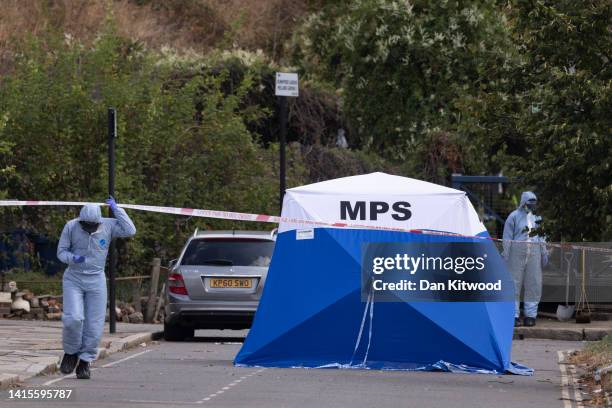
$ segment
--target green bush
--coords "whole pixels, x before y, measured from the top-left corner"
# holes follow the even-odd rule
[[[446,130],[460,119],[453,103],[459,96],[472,93],[492,80],[487,74],[487,70],[496,64],[503,64],[507,57],[504,47],[509,39],[503,17],[495,1],[444,1],[358,0],[349,2],[333,2],[309,18],[295,37],[294,54],[306,74],[332,83],[341,89],[343,109],[350,123],[353,138],[359,140],[359,145],[398,160],[415,160],[415,151],[428,134]]]
[[[172,54],[147,51],[141,45],[119,37],[109,30],[87,47],[77,41],[49,35],[46,41],[31,39],[23,45],[12,74],[4,78],[0,85],[0,112],[1,168],[15,170],[0,172],[6,195],[12,198],[31,199],[101,201],[106,197],[107,175],[107,107],[114,106],[118,112],[117,167],[117,201],[121,202],[264,213],[277,213],[277,175],[271,155],[254,141],[258,138],[247,130],[247,125],[266,114],[259,107],[243,103],[257,75],[246,68],[243,76],[231,88],[227,88],[229,71],[202,57],[183,58]],[[195,219],[131,211],[138,230],[137,237],[120,246],[122,274],[148,273],[148,265],[153,255],[172,259],[194,228],[233,228],[246,225],[211,219]],[[14,228],[19,220],[22,227],[57,237],[66,220],[79,214],[76,208],[37,208],[6,209],[2,212],[4,228]],[[289,167],[289,183],[295,182],[293,167]],[[273,228],[273,225],[253,224],[251,228]]]

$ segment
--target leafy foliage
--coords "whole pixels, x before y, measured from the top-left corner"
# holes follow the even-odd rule
[[[549,234],[558,239],[603,240],[612,238],[612,123],[610,108],[612,104],[612,70],[609,63],[612,52],[612,33],[610,29],[612,5],[606,0],[591,0],[579,3],[564,0],[520,3],[515,15],[516,31],[524,63],[513,79],[524,92],[521,96],[523,110],[516,124],[518,132],[524,136],[526,153],[518,163],[518,174],[535,187],[544,199],[544,211],[550,221],[547,225]]]
[[[264,114],[255,106],[244,106],[242,102],[255,81],[255,74],[247,72],[235,87],[227,90],[228,72],[222,66],[210,67],[205,60],[184,61],[166,58],[142,49],[139,44],[120,38],[111,31],[101,36],[91,47],[85,47],[77,41],[54,37],[53,43],[31,40],[24,45],[14,73],[3,81],[0,91],[2,125],[0,129],[0,141],[11,150],[2,156],[2,167],[15,170],[0,173],[10,198],[44,198],[103,201],[107,185],[106,134],[107,107],[114,106],[119,111],[117,150],[117,201],[269,213],[277,212],[277,178],[271,165],[271,156],[255,143],[246,125]],[[173,256],[196,225],[219,228],[238,225],[212,220],[191,221],[162,215],[132,213],[140,233],[129,245],[130,256],[121,263],[133,271],[145,265],[153,255]],[[38,209],[23,209],[22,225],[57,236],[67,217],[76,213]],[[4,211],[7,225],[17,214],[17,210]],[[295,183],[291,166],[289,183]]]
[[[342,88],[344,108],[359,146],[372,149],[397,159],[407,159],[428,134],[450,126],[460,120],[453,103],[458,96],[471,93],[489,83],[487,72],[493,65],[505,63],[506,55],[503,47],[507,38],[503,15],[497,11],[495,1],[442,1],[438,2],[420,1],[359,0],[330,5],[310,18],[296,40],[298,48],[296,55],[302,62],[305,72],[312,73]]]
[[[336,87],[341,95],[342,107],[350,126],[352,144],[402,162],[400,172],[441,183],[447,182],[450,173],[485,174],[503,173],[516,179],[515,192],[533,188],[541,198],[546,227],[550,239],[589,240],[609,239],[612,235],[612,170],[610,98],[611,4],[606,0],[573,1],[442,1],[358,0],[331,3],[309,18],[294,38],[294,56],[306,74]]]
[[[276,214],[278,187],[277,104],[272,92],[274,72],[282,69],[269,61],[284,57],[301,72],[300,98],[290,104],[289,141],[288,158],[288,186],[348,175],[381,170],[446,184],[451,173],[478,174],[504,174],[515,179],[515,193],[532,188],[539,197],[549,239],[596,240],[612,239],[611,37],[609,1],[515,0],[509,2],[464,0],[359,0],[311,3],[312,13],[296,30],[284,52],[278,47],[294,22],[283,20],[282,26],[248,38],[263,38],[270,56],[233,48],[231,42],[245,33],[226,18],[214,33],[216,48],[205,55],[163,47],[155,51],[117,34],[110,14],[101,31],[84,39],[37,30],[38,37],[11,42],[10,73],[0,78],[0,197],[16,198],[102,201],[106,191],[106,108],[114,105],[119,113],[117,149],[117,201]],[[140,234],[120,248],[125,274],[146,267],[152,255],[171,259],[194,228],[238,228],[247,226],[218,220],[180,218],[155,214],[132,213]],[[75,209],[2,209],[2,226],[13,228],[17,225],[56,237],[65,220],[76,215]],[[137,5],[180,15],[200,4],[196,1],[167,3],[147,0],[115,5]],[[332,148],[339,128],[345,128],[351,149]],[[296,18],[309,10],[305,3],[291,0]],[[202,9],[202,18],[214,20],[221,9]],[[199,39],[207,35],[209,26],[195,25]],[[270,6],[268,12],[277,16],[281,1]],[[268,228],[260,223],[248,228]]]
[[[474,154],[479,150],[490,157],[490,165],[518,178],[525,189],[533,189],[540,196],[545,228],[551,239],[606,241],[612,237],[612,147],[610,107],[612,103],[610,57],[612,53],[612,41],[609,24],[612,14],[609,2],[594,0],[583,3],[564,1],[535,2],[517,1],[511,6],[512,35],[519,53],[510,66],[499,69],[497,75],[503,79],[498,85],[479,94],[477,98],[463,100],[461,105],[467,119],[461,130],[471,135],[478,144]]]

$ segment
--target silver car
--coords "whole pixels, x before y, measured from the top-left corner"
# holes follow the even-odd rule
[[[179,341],[189,337],[193,337],[195,329],[242,329],[249,328],[259,302],[274,248],[276,237],[275,231],[270,232],[252,231],[196,231],[184,247],[178,260],[171,262],[165,292],[165,308],[164,335],[166,340]]]

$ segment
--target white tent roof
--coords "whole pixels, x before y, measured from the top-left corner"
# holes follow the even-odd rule
[[[486,231],[473,207],[463,191],[458,190],[419,180],[377,172],[369,174],[340,178],[298,187],[287,190],[283,203],[282,216],[302,220],[390,227],[408,229],[425,229],[458,233],[468,235],[474,235]],[[280,223],[279,232],[296,229],[311,228],[311,226],[297,223]]]
[[[464,196],[462,195],[466,194],[462,191],[431,183],[415,179],[378,172],[369,174],[345,177],[316,183],[298,187],[287,190],[288,193],[311,194],[333,194],[337,195],[342,194],[365,194],[405,195],[452,194]]]

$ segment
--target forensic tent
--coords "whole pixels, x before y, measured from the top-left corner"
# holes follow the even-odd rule
[[[361,269],[362,247],[365,243],[415,242],[427,245],[436,242],[483,241],[499,256],[492,241],[473,236],[488,236],[465,192],[418,180],[381,173],[374,173],[325,181],[286,190],[281,216],[289,222],[280,223],[276,246],[262,297],[251,329],[234,361],[237,366],[434,370],[497,373],[512,372],[530,374],[530,369],[513,364],[510,360],[515,305],[511,299],[490,302],[474,301],[411,301],[409,296],[394,302],[378,302],[371,296],[363,299]],[[317,226],[316,222],[331,223],[335,226]],[[428,231],[452,233],[457,235],[424,233]],[[392,228],[414,232],[397,231]]]

